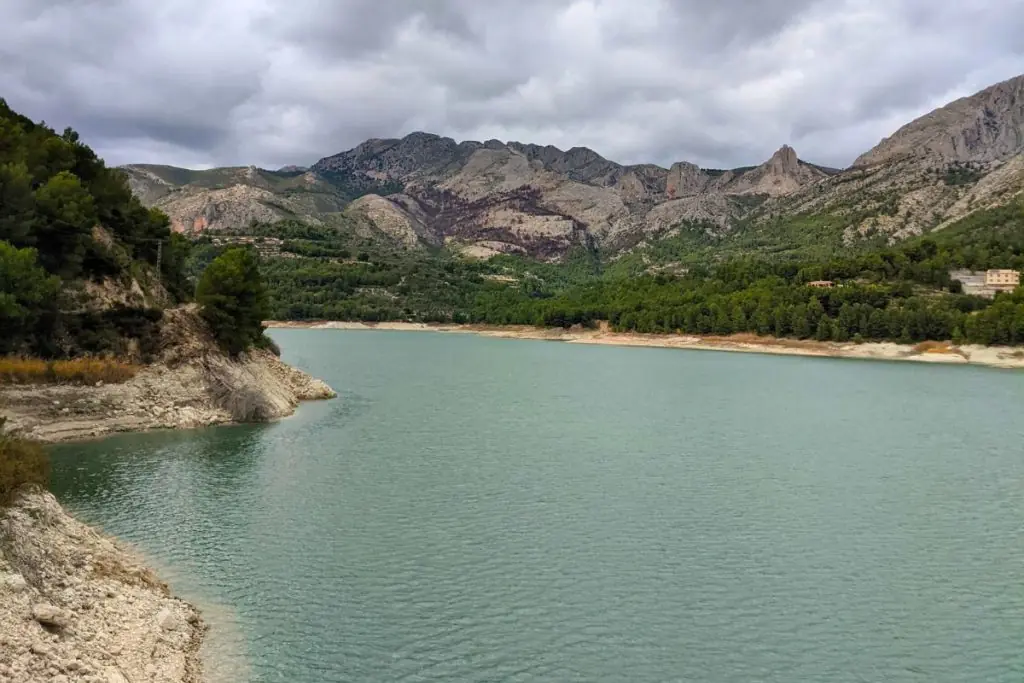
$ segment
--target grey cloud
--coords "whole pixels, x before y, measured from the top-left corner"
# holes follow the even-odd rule
[[[460,139],[509,139],[568,147],[588,146],[616,161],[668,163],[685,159],[707,166],[726,167],[759,163],[783,143],[794,145],[804,159],[842,167],[901,124],[946,101],[1024,71],[1024,0],[992,0],[986,3],[936,3],[931,0],[463,0],[165,0],[7,0],[0,4],[0,94],[14,107],[59,127],[71,125],[114,164],[141,161],[194,165],[308,163],[373,137],[400,136],[418,128]]]

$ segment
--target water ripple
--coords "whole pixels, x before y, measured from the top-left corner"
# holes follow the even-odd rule
[[[1024,556],[1024,459],[1019,458],[1024,392],[1016,375],[969,368],[939,368],[633,349],[597,349],[463,337],[288,330],[275,333],[284,349],[299,348],[312,370],[343,390],[340,400],[306,406],[293,418],[274,425],[126,437],[56,449],[56,491],[86,518],[138,544],[172,575],[175,588],[206,604],[226,662],[238,681],[640,681],[1017,682],[1024,679],[1024,593],[1019,589]]]

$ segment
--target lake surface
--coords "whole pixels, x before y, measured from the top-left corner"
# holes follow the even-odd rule
[[[653,349],[598,347],[412,332],[275,330],[286,359],[327,380],[341,395],[334,401],[305,405],[294,418],[266,426],[136,435],[56,448],[54,489],[62,501],[82,517],[138,545],[169,575],[176,591],[209,606],[215,642],[225,642],[219,665],[245,681],[480,681],[908,682],[1024,680],[1024,374],[988,369]]]

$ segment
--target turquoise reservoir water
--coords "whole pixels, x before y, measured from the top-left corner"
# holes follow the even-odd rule
[[[1024,374],[984,369],[652,349],[595,347],[423,333],[281,330],[273,332],[287,359],[328,380],[341,394],[337,401],[305,405],[295,417],[273,425],[125,436],[55,449],[55,490],[62,501],[86,519],[136,544],[168,572],[178,593],[213,605],[214,634],[233,644],[220,658],[242,681],[502,681],[899,682],[974,681],[1018,683],[1024,674]]]

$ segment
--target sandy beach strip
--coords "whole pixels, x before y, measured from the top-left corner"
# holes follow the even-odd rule
[[[761,337],[751,334],[740,334],[728,336],[708,336],[669,334],[646,334],[610,331],[606,324],[597,329],[577,327],[568,329],[512,326],[434,324],[403,322],[370,323],[342,321],[266,321],[266,327],[280,329],[320,329],[418,331],[474,334],[484,336],[504,338],[557,341],[568,343],[668,348],[838,358],[925,362],[949,364],[970,364],[1009,369],[1024,368],[1024,348],[971,345],[955,346],[948,342],[925,342],[913,346],[888,342],[843,343]]]

